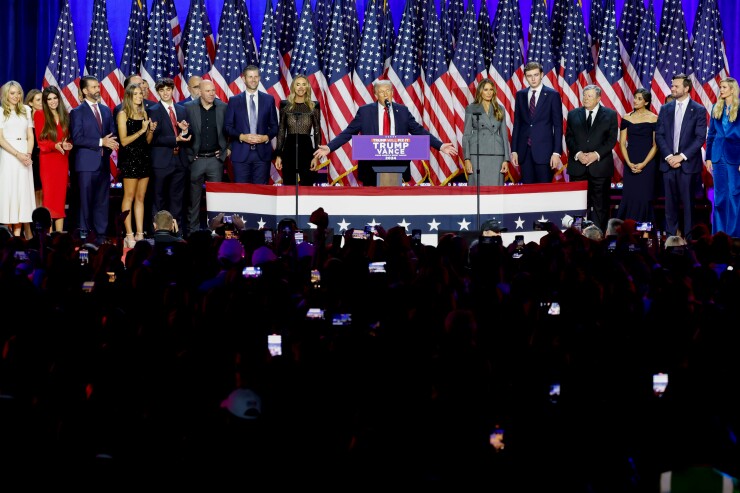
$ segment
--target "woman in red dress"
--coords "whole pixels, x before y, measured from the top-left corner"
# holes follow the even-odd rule
[[[73,144],[69,140],[69,115],[62,101],[60,92],[55,86],[49,86],[43,90],[42,97],[43,111],[37,111],[34,115],[34,121],[36,136],[40,152],[39,157],[40,172],[43,189],[43,205],[50,211],[56,231],[62,231],[64,225],[66,198],[69,179],[69,167],[68,156]]]

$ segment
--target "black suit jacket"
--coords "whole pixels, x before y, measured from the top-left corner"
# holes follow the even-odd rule
[[[188,161],[192,163],[201,148],[201,113],[200,98],[196,98],[183,105],[186,111],[187,119],[190,125],[190,131],[192,135],[189,145],[184,148],[187,155]],[[217,98],[214,101],[216,121],[220,151],[219,160],[223,162],[226,158],[226,152],[229,143],[224,130],[224,122],[227,104]]]
[[[612,151],[617,142],[618,133],[617,112],[603,106],[600,106],[590,129],[587,129],[586,121],[587,117],[586,110],[582,107],[571,110],[567,117],[566,142],[568,153],[568,174],[572,177],[581,177],[586,174],[588,168],[574,158],[580,152],[598,152],[600,160],[588,166],[589,174],[594,177],[611,177],[614,172],[614,164]]]

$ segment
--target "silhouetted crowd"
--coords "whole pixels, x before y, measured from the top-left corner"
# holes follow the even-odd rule
[[[689,232],[686,245],[665,247],[659,238],[636,233],[630,220],[602,240],[591,240],[575,229],[549,228],[539,241],[520,245],[450,233],[440,236],[437,246],[423,245],[397,226],[362,240],[346,234],[325,237],[328,218],[320,208],[311,219],[320,228],[306,231],[303,244],[296,241],[296,223],[283,219],[268,243],[262,230],[193,232],[186,241],[140,240],[124,257],[121,244],[89,244],[76,233],[37,234],[31,241],[0,231],[0,345],[0,446],[5,479],[20,477],[28,464],[81,483],[96,474],[120,485],[150,474],[173,486],[208,477],[211,485],[226,481],[250,485],[336,486],[351,492],[371,485],[481,487],[491,491],[658,492],[661,473],[708,465],[735,477],[740,473],[735,432],[738,428],[740,278],[737,243],[722,232],[712,235],[702,223]],[[660,372],[669,376],[664,394],[655,393],[651,378]]]

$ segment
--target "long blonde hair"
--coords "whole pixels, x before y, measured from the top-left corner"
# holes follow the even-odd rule
[[[143,97],[143,89],[141,89],[139,84],[133,83],[135,84],[130,84],[125,88],[122,109],[127,118],[135,119],[134,116],[143,116],[143,119],[146,119],[145,105],[143,101],[139,108],[134,107],[133,98],[135,89],[139,89]]]
[[[728,77],[720,81],[720,83],[726,83],[731,87],[732,99],[729,115],[729,121],[733,122],[737,119],[738,107],[740,104],[740,88],[736,79]],[[720,120],[724,111],[725,103],[724,98],[719,98],[713,110],[712,115],[715,119]]]
[[[20,84],[14,80],[10,80],[3,85],[0,89],[0,93],[2,96],[2,105],[4,117],[7,119],[11,114],[11,112],[15,112],[19,117],[27,118],[24,102],[24,95],[23,90]],[[20,97],[18,102],[13,108],[9,101],[9,89],[16,86],[20,92]]]
[[[503,120],[503,112],[497,100],[497,93],[495,84],[489,79],[483,79],[478,85],[476,91],[475,98],[474,102],[482,105],[482,92],[487,85],[491,85],[493,89],[493,97],[491,102],[495,118],[500,121]]]
[[[297,80],[302,79],[306,81],[307,89],[306,94],[304,98],[304,103],[308,106],[309,110],[313,110],[315,104],[312,98],[312,92],[310,84],[308,78],[304,75],[298,75],[294,77],[290,87],[290,93],[287,99],[288,100],[287,111],[294,111],[296,103],[295,102],[295,85]]]

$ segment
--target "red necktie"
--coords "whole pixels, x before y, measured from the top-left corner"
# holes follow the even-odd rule
[[[383,123],[383,135],[391,135],[390,118],[389,109],[386,107],[385,109]]]
[[[169,114],[175,136],[177,136],[178,132],[178,128],[177,121],[173,108],[173,106],[169,106]]]
[[[97,122],[100,131],[102,132],[102,119],[98,109],[97,104],[93,104],[92,106]]]

